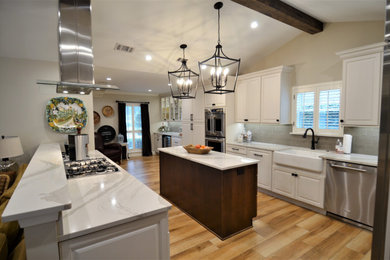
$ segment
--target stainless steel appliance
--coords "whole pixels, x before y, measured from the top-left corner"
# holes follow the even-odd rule
[[[171,147],[171,136],[169,135],[162,135],[162,147]]]
[[[65,167],[65,170],[67,178],[76,178],[80,177],[91,176],[99,174],[105,174],[114,172],[118,172],[118,168],[113,164],[104,158],[96,158],[94,159],[83,160],[77,161],[69,161],[64,163]]]
[[[221,137],[225,137],[225,114],[222,107],[217,109],[206,109],[205,112],[205,123],[206,121],[205,129],[205,133],[206,137],[208,136]]]
[[[208,146],[213,147],[213,151],[224,152],[225,152],[225,138],[211,137],[206,137],[205,140],[205,145]]]
[[[76,135],[69,135],[68,137],[69,147],[68,145],[69,153],[69,157],[71,161],[87,159],[88,155],[88,147],[89,139],[87,134],[78,134]]]
[[[225,152],[225,113],[222,107],[215,109],[205,109],[205,145],[213,147],[215,151],[221,152]]]
[[[377,168],[373,167],[329,160],[327,163],[326,174],[325,199],[325,208],[328,214],[337,217],[341,217],[344,219],[360,226],[367,226],[372,227],[374,219],[374,212],[376,185],[377,173]]]

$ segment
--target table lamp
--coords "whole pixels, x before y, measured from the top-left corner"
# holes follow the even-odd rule
[[[23,149],[21,145],[20,138],[15,136],[1,136],[0,141],[0,172],[4,172],[17,171],[18,167],[17,163],[11,160],[9,160],[9,158],[18,156],[23,155]]]

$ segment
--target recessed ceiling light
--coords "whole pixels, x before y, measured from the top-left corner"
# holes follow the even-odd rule
[[[63,91],[64,94],[67,94],[70,93],[66,90]]]
[[[78,92],[82,95],[84,95],[86,93],[83,91]]]
[[[253,21],[250,25],[251,28],[254,29],[258,27],[258,22],[257,21]]]
[[[152,60],[152,56],[150,55],[146,55],[145,58],[146,61],[151,61]]]
[[[152,92],[151,88],[150,90],[149,88],[148,92]]]
[[[106,77],[107,82],[108,81],[111,81],[113,79],[110,77]]]

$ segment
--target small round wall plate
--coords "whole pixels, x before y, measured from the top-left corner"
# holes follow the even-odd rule
[[[102,108],[102,112],[105,117],[109,117],[113,115],[114,113],[114,111],[112,107],[110,106],[105,106]]]
[[[100,116],[98,112],[94,111],[94,124],[96,124],[100,123]]]

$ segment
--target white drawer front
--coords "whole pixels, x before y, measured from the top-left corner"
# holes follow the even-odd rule
[[[243,147],[230,145],[227,145],[226,149],[227,153],[232,153],[246,155],[247,153],[247,149]]]

